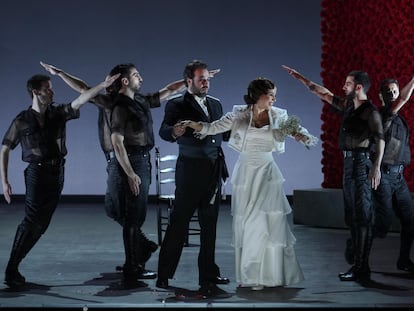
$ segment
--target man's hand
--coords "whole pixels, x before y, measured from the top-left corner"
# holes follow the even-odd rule
[[[128,181],[130,189],[133,194],[133,195],[138,196],[140,192],[140,188],[139,187],[141,183],[141,180],[139,176],[135,174],[131,177],[128,177]]]
[[[371,188],[375,190],[377,189],[380,183],[381,177],[381,173],[380,168],[373,165],[369,172],[368,179],[370,180],[371,184]]]
[[[45,62],[40,61],[40,65],[48,72],[53,75],[57,75],[62,72],[62,70],[52,65],[44,63]]]
[[[12,188],[11,186],[8,182],[3,184],[3,191],[4,197],[7,203],[10,204],[11,202]]]
[[[119,72],[118,74],[111,76],[106,76],[105,81],[101,83],[103,84],[103,88],[106,88],[112,85],[115,80],[118,79],[121,74]]]
[[[210,70],[209,73],[209,77],[212,78],[218,73],[222,70],[218,68],[219,69]]]
[[[296,79],[299,79],[300,80],[304,78],[301,74],[300,74],[294,69],[284,65],[282,65],[283,70],[284,69],[292,76]]]
[[[182,136],[185,132],[186,126],[181,123],[183,122],[177,122],[173,127],[173,137],[176,138]]]

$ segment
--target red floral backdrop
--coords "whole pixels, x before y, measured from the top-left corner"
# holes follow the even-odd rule
[[[324,86],[331,90],[335,94],[343,96],[342,88],[347,74],[353,70],[365,70],[370,76],[372,85],[368,94],[371,100],[378,106],[380,105],[378,94],[380,81],[385,78],[397,78],[402,89],[414,75],[414,0],[322,0],[321,21],[322,45],[321,75]],[[325,103],[323,109],[321,117],[322,121],[322,170],[324,177],[322,188],[342,188],[342,178],[343,158],[338,147],[338,132],[341,120],[341,116],[335,114],[329,105]],[[400,113],[406,120],[410,128],[414,129],[414,101],[412,97]],[[405,176],[410,190],[414,192],[414,159],[411,165],[405,171]],[[411,152],[414,157],[414,133],[411,133]]]

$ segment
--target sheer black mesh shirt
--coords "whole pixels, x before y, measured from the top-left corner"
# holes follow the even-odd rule
[[[79,110],[74,110],[70,104],[66,104],[56,105],[54,104],[47,107],[43,120],[41,115],[30,107],[26,110],[19,113],[12,122],[4,136],[2,144],[7,146],[13,150],[20,142],[22,150],[22,160],[26,162],[40,162],[45,160],[62,158],[67,154],[66,143],[66,122],[69,120],[79,118],[80,114]]]

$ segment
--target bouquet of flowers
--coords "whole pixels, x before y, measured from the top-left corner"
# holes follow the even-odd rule
[[[298,134],[305,136],[305,139],[301,139],[300,142],[304,144],[307,149],[310,149],[310,146],[315,146],[318,141],[318,139],[314,136],[310,134],[305,130],[302,128],[300,124],[301,122],[300,118],[295,115],[290,115],[287,119],[282,121],[279,123],[279,127],[277,129],[278,131],[282,136],[284,138],[287,136],[294,136]]]
[[[296,116],[294,115],[290,115],[286,120],[282,120],[279,124],[279,125],[278,129],[283,136],[284,137],[288,136],[292,136],[300,131],[300,124],[301,120]]]

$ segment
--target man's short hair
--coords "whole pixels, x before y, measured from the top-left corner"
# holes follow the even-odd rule
[[[363,88],[365,93],[366,93],[369,91],[371,84],[369,76],[367,72],[363,71],[353,71],[349,73],[348,76],[352,76],[356,85],[358,84],[362,85]]]
[[[194,72],[198,69],[207,69],[208,65],[205,63],[199,60],[194,60],[189,63],[186,66],[183,74],[185,85],[188,86],[187,81],[187,79],[193,79],[194,77]]]
[[[27,81],[27,90],[31,98],[33,98],[33,90],[40,90],[44,82],[50,81],[50,77],[46,75],[38,74],[33,76]]]

